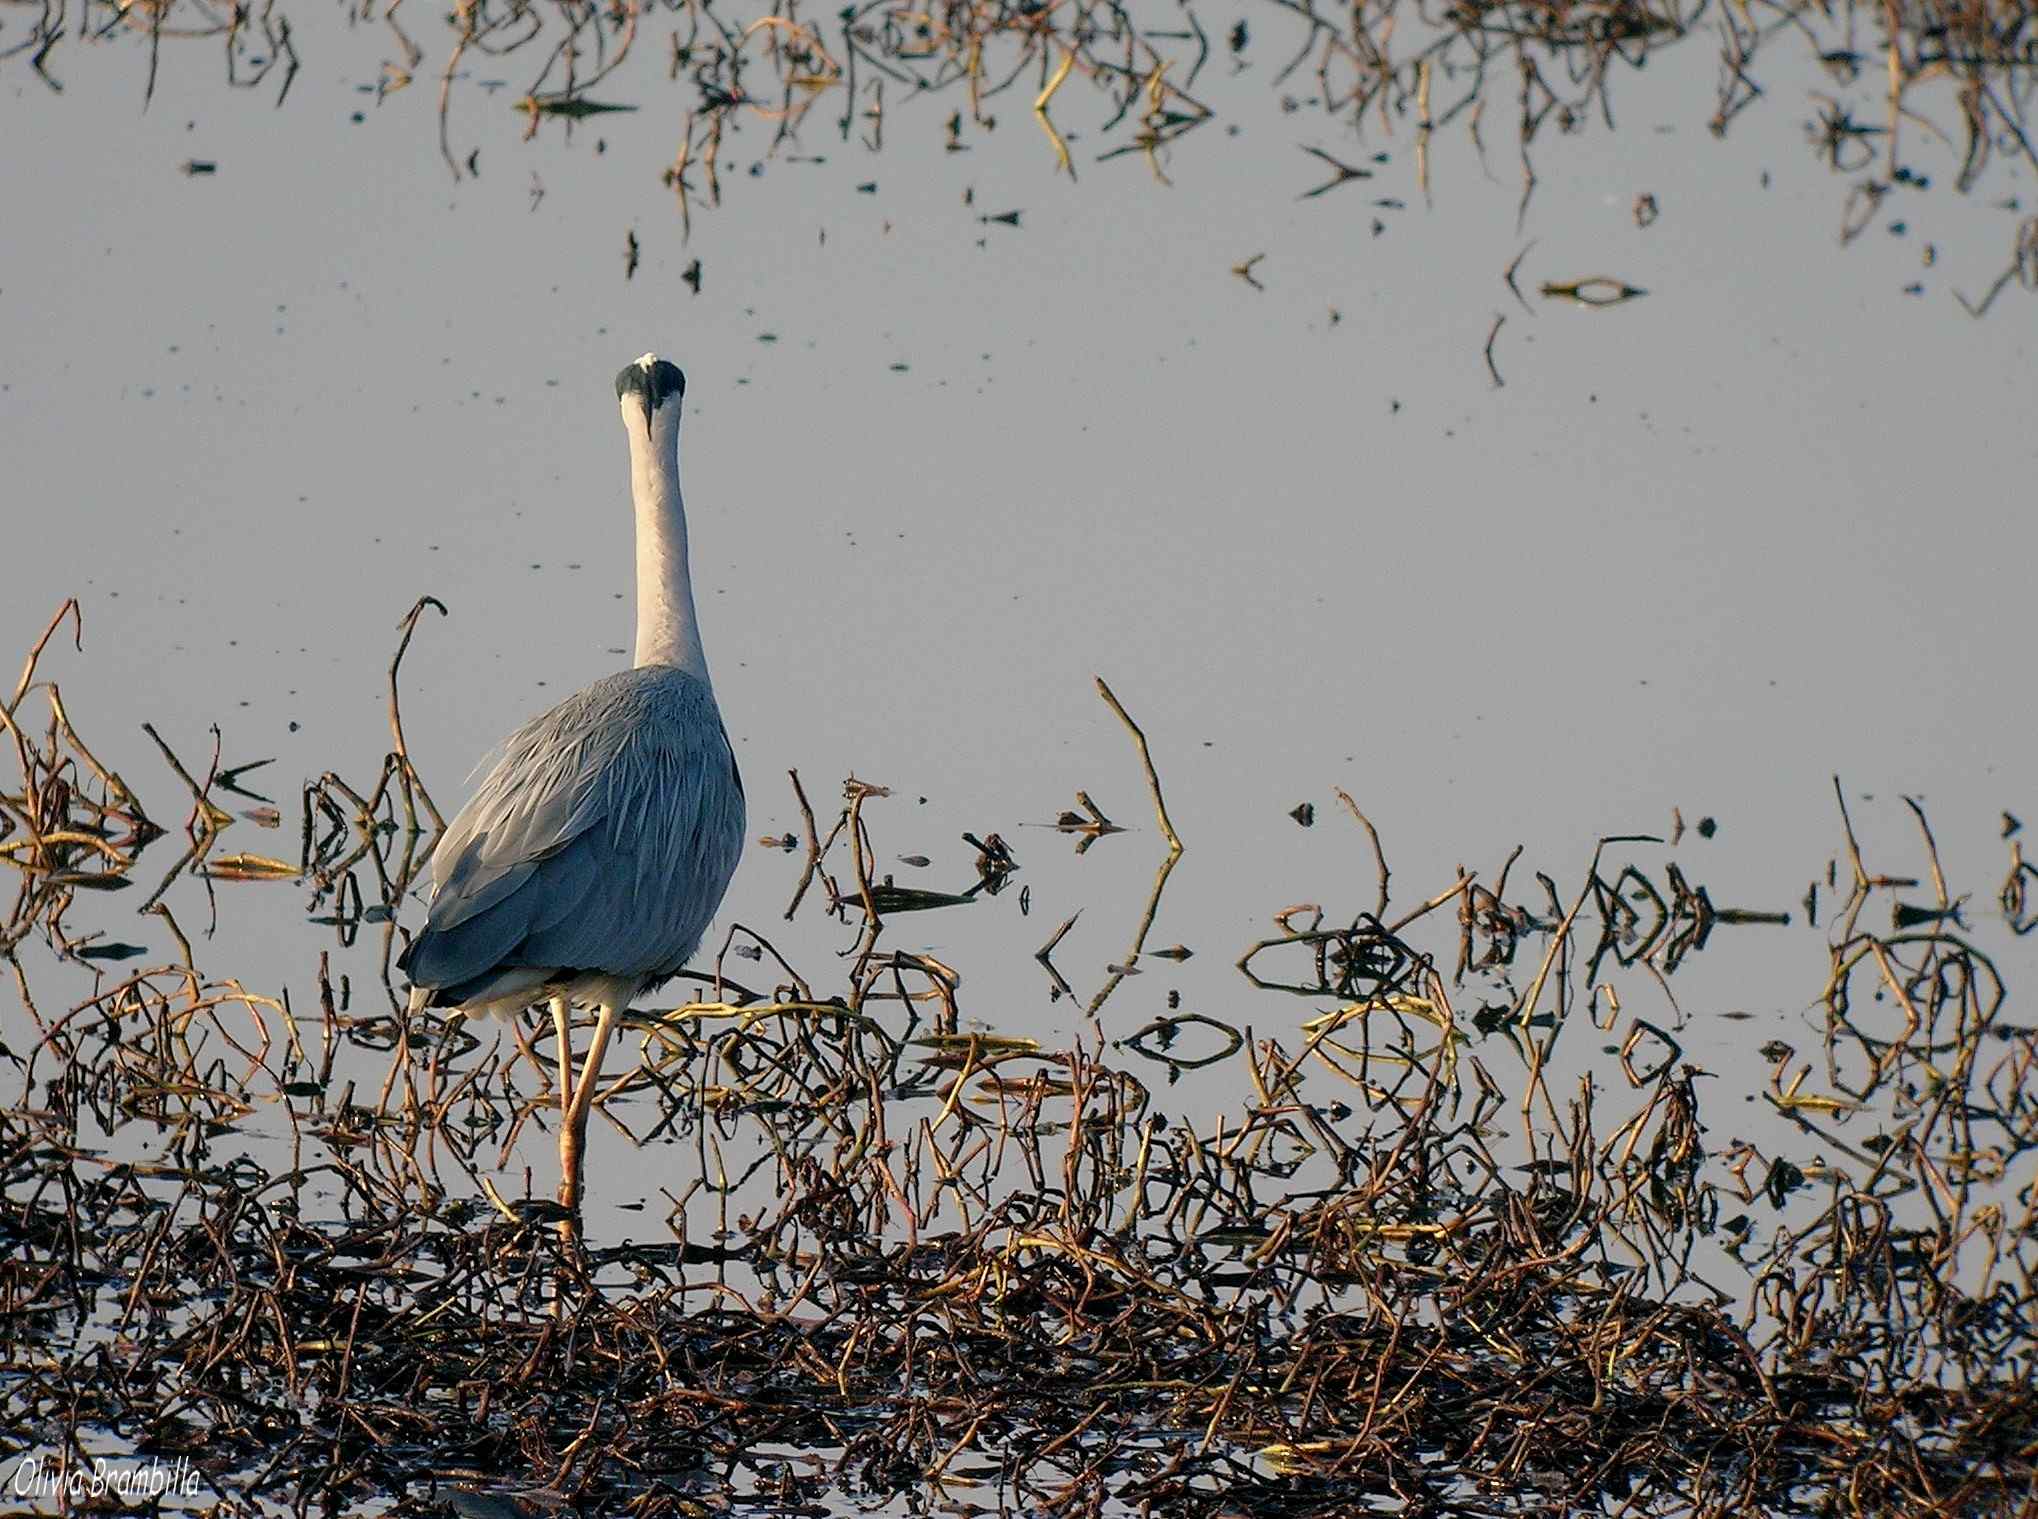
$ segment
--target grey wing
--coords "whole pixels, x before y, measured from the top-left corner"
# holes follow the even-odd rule
[[[433,865],[437,884],[428,923],[402,961],[415,985],[439,989],[442,1005],[482,991],[501,972],[519,968],[660,978],[680,968],[711,920],[735,867],[744,827],[743,797],[731,749],[710,693],[678,672],[637,670],[610,677],[522,729],[440,843]]]

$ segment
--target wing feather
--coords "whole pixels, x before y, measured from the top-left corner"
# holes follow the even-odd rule
[[[537,968],[560,975],[587,971],[660,980],[682,967],[718,907],[741,848],[745,806],[731,748],[709,689],[669,667],[645,667],[609,676],[519,730],[440,843],[434,858],[435,890],[427,924],[401,961],[416,986],[465,989],[494,972]]]

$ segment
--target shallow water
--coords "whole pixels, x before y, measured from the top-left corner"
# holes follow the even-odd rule
[[[1705,1182],[1769,1232],[1807,1227],[1920,1099],[1894,1080],[1860,1113],[1773,1105],[1802,1066],[1815,1099],[1865,1085],[1863,1045],[1828,1038],[1833,924],[1849,879],[1834,773],[1871,868],[1920,883],[1874,890],[1861,925],[1890,939],[1892,902],[1931,903],[1926,845],[1902,797],[1923,801],[1968,939],[2014,984],[2030,953],[1995,902],[2010,862],[2002,815],[2033,810],[2023,611],[2032,556],[2029,292],[2013,279],[1983,321],[1964,314],[2001,273],[2035,190],[2009,137],[1964,191],[1951,95],[1916,94],[1926,125],[1833,167],[1820,119],[1881,120],[1880,54],[1847,79],[1771,39],[1754,70],[1766,92],[1715,139],[1718,46],[1699,35],[1611,78],[1609,109],[1537,136],[1535,195],[1521,208],[1512,76],[1499,77],[1475,142],[1465,113],[1440,122],[1418,164],[1411,83],[1363,121],[1322,109],[1311,63],[1274,82],[1313,26],[1265,6],[1237,56],[1221,34],[1192,91],[1220,115],[1162,152],[1163,186],[1077,78],[1054,97],[1074,180],[1033,118],[1031,74],[949,149],[953,88],[836,130],[841,86],[774,152],[768,118],[732,112],[718,209],[662,185],[699,87],[665,65],[699,11],[646,11],[636,52],[596,93],[641,107],[521,135],[525,60],[471,59],[452,96],[457,183],[437,155],[436,35],[410,88],[387,90],[393,33],[292,15],[301,68],[288,97],[221,89],[216,54],[166,41],[146,113],[137,37],[56,49],[57,94],[14,58],[3,106],[26,173],[10,184],[0,395],[11,458],[0,646],[27,649],[67,593],[85,612],[42,656],[79,731],[167,827],[123,895],[80,899],[63,923],[143,952],[83,962],[30,935],[0,1035],[25,1060],[47,1024],[134,971],[181,960],[293,1010],[307,1060],[286,1073],[275,1009],[227,1006],[222,1021],[279,1039],[253,1107],[210,1135],[79,1109],[76,1143],[111,1160],[292,1169],[309,1132],[374,1173],[463,1204],[550,1196],[557,1170],[542,1114],[475,1144],[348,1137],[393,1070],[385,1043],[320,1035],[318,956],[328,955],[336,1021],[389,1012],[383,922],[344,928],[301,881],[224,882],[172,879],[163,918],[130,911],[176,860],[185,796],[141,720],[203,778],[217,722],[222,756],[280,825],[236,820],[214,848],[299,860],[300,789],[332,770],[367,792],[389,747],[383,681],[398,617],[433,594],[403,672],[409,749],[446,811],[490,740],[627,656],[629,522],[608,375],[648,346],[689,370],[684,469],[710,658],[761,836],[801,832],[792,768],[827,827],[846,774],[892,789],[865,803],[882,877],[956,893],[977,879],[967,832],[1008,842],[1019,868],[998,896],[889,920],[881,943],[955,968],[961,1028],[1028,1036],[1136,1077],[1171,1124],[1219,1145],[1257,1101],[1242,1056],[1171,1076],[1132,1036],[1173,1012],[1203,1015],[1297,1055],[1307,1020],[1366,994],[1256,989],[1235,964],[1296,903],[1341,927],[1376,905],[1372,848],[1332,790],[1346,787],[1383,836],[1398,915],[1473,870],[1531,916],[1511,965],[1458,978],[1454,905],[1408,933],[1439,964],[1466,1045],[1508,1097],[1481,1125],[1526,1190],[1587,1081],[1602,1142],[1659,1087],[1631,1085],[1619,1051],[1640,1018],[1702,1068]],[[588,1244],[711,1240],[784,1190],[770,1114],[731,1120],[721,1152],[644,1091],[619,1097],[593,1139]],[[1719,925],[1701,950],[1585,980],[1600,915],[1585,911],[1527,1045],[1473,1017],[1524,998],[1564,913],[1601,835],[1663,838],[1611,847],[1606,860],[1790,922]],[[717,925],[748,924],[830,997],[859,935],[815,894],[785,923],[805,853],[755,847]],[[395,1103],[482,1071],[505,1110],[539,1089],[491,1024],[474,1051],[421,1030]],[[1091,687],[1100,672],[1146,729],[1185,850],[1122,981],[1164,851],[1128,736]],[[1760,1331],[1780,1318],[1716,1232],[1696,1231],[1685,1263]],[[1338,1132],[1391,1146],[1408,1113],[1314,1063],[1309,1100],[1345,1105]],[[1249,1194],[1265,1211],[1349,1181],[1321,1150]],[[2028,1210],[2029,1151],[2007,1140],[1972,1206]],[[7,1427],[26,1450],[54,1438],[16,1342]],[[1082,790],[1127,830],[1085,849],[1049,826]],[[1607,310],[1540,293],[1597,274],[1648,292]],[[1533,1139],[1519,1114],[1532,1043],[1558,1032]],[[747,1295],[772,1278],[753,1250],[696,1270]],[[893,1097],[900,1136],[943,1109],[933,1078]],[[45,1051],[14,1102],[32,1134],[57,1067]],[[2031,1037],[2013,1001],[1981,1037],[1991,1062]],[[78,1317],[61,1338],[84,1355],[133,1309]],[[303,1185],[307,1213],[330,1221],[351,1193],[329,1177]],[[1710,1295],[1659,1260],[1648,1289],[1691,1304]],[[1305,199],[1328,173],[1312,146],[1374,175]],[[1039,1195],[1043,1182],[1014,1161],[986,1195]],[[2013,1062],[1986,1097],[2015,1118],[2024,1079]],[[863,1217],[873,1248],[905,1238],[881,1207]],[[771,963],[730,958],[729,975],[768,992]],[[1076,913],[1052,957],[1066,996],[1034,954]],[[1438,69],[1435,112],[1465,86]],[[689,1183],[746,1175],[718,1199]],[[10,1170],[11,1204],[42,1184]]]

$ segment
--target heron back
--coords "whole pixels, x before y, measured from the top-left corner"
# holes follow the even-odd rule
[[[734,755],[709,686],[680,670],[652,664],[605,677],[512,734],[494,768],[439,842],[432,861],[435,888],[427,923],[399,961],[415,987],[430,988],[429,1005],[453,1005],[513,993],[596,975],[660,982],[684,966],[719,905],[738,858],[745,825],[744,799]]]

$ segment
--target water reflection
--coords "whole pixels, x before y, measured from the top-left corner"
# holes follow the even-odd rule
[[[1722,138],[1770,94],[1814,76],[1810,147],[1847,186],[1839,220],[1843,243],[1876,224],[1901,234],[1898,198],[1944,181],[1967,196],[2000,179],[1998,161],[2038,170],[2029,124],[2036,81],[2026,8],[2010,0],[1961,5],[1644,4],[1631,0],[1545,5],[1479,0],[1434,12],[1396,0],[1328,12],[1294,0],[1257,0],[1245,16],[1207,22],[1194,6],[1071,7],[964,0],[920,10],[869,0],[822,19],[758,4],[725,12],[704,2],[544,6],[520,0],[458,5],[428,32],[394,6],[379,14],[383,29],[331,36],[279,4],[221,11],[198,0],[132,5],[86,0],[74,27],[66,7],[46,5],[10,52],[56,92],[67,68],[103,66],[78,44],[127,40],[149,49],[143,103],[153,96],[162,47],[201,42],[222,52],[230,89],[272,91],[283,106],[310,47],[347,49],[359,35],[393,38],[398,50],[362,89],[376,104],[415,85],[437,89],[438,150],[455,181],[480,174],[477,115],[510,104],[525,117],[522,137],[596,121],[604,132],[657,130],[667,111],[622,118],[675,87],[687,103],[665,182],[689,231],[695,211],[722,207],[724,169],[742,141],[753,175],[772,162],[825,163],[827,139],[879,154],[902,111],[911,131],[935,131],[945,152],[970,152],[1010,120],[1030,120],[1061,174],[1134,156],[1165,186],[1169,161],[1214,127],[1235,130],[1261,103],[1234,82],[1263,80],[1299,134],[1328,125],[1412,147],[1416,188],[1430,198],[1436,134],[1462,128],[1489,179],[1502,155],[1513,155],[1522,218],[1562,144],[1592,129],[1637,131],[1624,107],[1650,59],[1679,48],[1717,47],[1719,83],[1705,127]],[[2002,274],[1960,302],[1979,317],[2011,283],[2038,290],[2038,223],[2007,197]],[[1369,178],[1390,152],[1362,164],[1301,141],[1332,176],[1297,193],[1310,200]],[[1655,189],[1636,194],[1635,222],[1648,228],[1666,211]],[[532,70],[515,94],[488,71],[514,61]],[[1562,274],[1545,287],[1576,292],[1598,280]],[[215,173],[214,161],[190,160],[186,173]],[[1019,226],[1018,209],[982,218]]]

